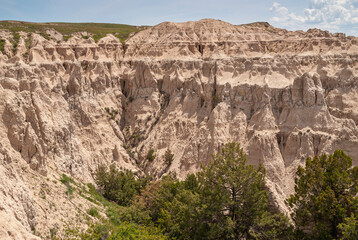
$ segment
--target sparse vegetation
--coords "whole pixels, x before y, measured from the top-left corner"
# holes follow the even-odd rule
[[[57,234],[57,230],[58,232],[57,228],[53,227],[55,228],[50,228],[50,237],[51,239],[55,239],[55,238]]]
[[[132,133],[129,138],[129,142],[130,142],[132,146],[134,146],[138,145],[139,141],[142,140],[142,134],[139,128],[137,126]]]
[[[162,91],[159,93],[161,94],[160,99],[160,106],[161,104],[160,112],[163,113],[165,109],[169,104],[170,100],[170,95]]]
[[[24,58],[27,59],[29,54],[29,49],[31,48],[32,34],[30,33],[28,33],[26,38],[25,39],[25,43],[26,51],[23,55]]]
[[[16,53],[19,42],[20,38],[20,34],[17,32],[12,32],[12,37],[11,42],[13,46],[12,51],[14,56]]]
[[[62,176],[60,180],[62,183],[66,185],[70,183],[74,183],[74,180],[66,175],[67,174],[62,174]]]
[[[46,194],[44,189],[42,187],[39,194],[42,199],[46,199]]]
[[[0,52],[1,50],[2,54],[5,54],[5,45],[6,41],[4,39],[0,39]]]
[[[119,111],[117,110],[112,109],[114,108],[110,108],[106,107],[105,110],[108,115],[110,120],[115,120],[116,117],[119,113]]]
[[[136,147],[145,137],[144,136],[144,131],[141,131],[139,127],[136,127],[132,130],[130,126],[126,126],[128,127],[125,127],[124,131],[123,131],[126,142],[127,143],[122,146],[127,150],[127,153],[132,157],[134,157],[134,152],[133,154],[132,148]]]
[[[149,162],[153,162],[156,156],[155,151],[154,149],[150,149],[147,154],[146,157],[146,158]]]
[[[48,34],[45,32],[40,32],[39,34],[44,38],[47,40],[50,40],[49,34]]]
[[[147,27],[140,27],[128,25],[120,24],[94,23],[37,23],[14,21],[0,21],[0,29],[7,29],[14,33],[20,32],[20,31],[37,33],[48,39],[49,37],[45,30],[54,29],[64,35],[64,40],[67,41],[74,33],[81,32],[88,32],[93,38],[96,42],[107,34],[112,34],[118,38],[123,42],[127,39],[131,33],[139,32]]]
[[[62,174],[62,178],[60,180],[62,183],[66,185],[67,189],[65,193],[70,196],[73,194],[74,190],[73,186],[70,184],[74,184],[75,183],[73,179],[69,177],[65,174]]]
[[[99,217],[99,213],[97,209],[95,207],[91,207],[91,208],[87,210],[87,213],[92,216],[95,217]]]
[[[164,162],[168,165],[166,166],[170,166],[171,165],[174,158],[174,154],[172,154],[171,150],[168,148],[165,153],[164,158]]]
[[[63,37],[63,41],[67,42],[72,36],[73,35],[64,35]],[[57,42],[60,43],[60,41]]]
[[[218,104],[220,101],[219,96],[218,98],[217,94],[214,94],[212,98],[212,105],[214,109]]]

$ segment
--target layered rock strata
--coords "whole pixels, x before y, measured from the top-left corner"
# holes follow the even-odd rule
[[[138,172],[151,174],[159,178],[164,174],[172,172],[182,179],[188,174],[200,170],[200,164],[208,163],[212,154],[228,141],[239,141],[247,153],[250,164],[263,164],[267,171],[267,181],[273,201],[283,210],[287,211],[284,200],[293,190],[295,169],[309,156],[342,149],[353,158],[354,164],[358,165],[358,129],[356,125],[358,121],[358,39],[315,29],[295,32],[275,28],[266,23],[260,23],[238,26],[216,20],[205,19],[197,22],[175,23],[166,22],[137,33],[123,44],[110,34],[96,43],[91,39],[72,38],[66,42],[47,40],[36,34],[31,34],[31,48],[26,47],[29,35],[22,32],[17,49],[12,49],[10,32],[2,31],[0,36],[6,39],[4,54],[0,53],[0,217],[11,224],[0,221],[0,239],[36,239],[31,230],[42,229],[43,234],[51,228],[61,226],[60,218],[67,220],[73,218],[72,207],[87,204],[84,200],[69,200],[57,181],[64,172],[82,182],[93,182],[93,174],[99,164],[112,164]],[[171,165],[166,165],[163,156],[168,147],[175,155]],[[156,158],[150,162],[145,158],[150,149],[156,150]],[[52,203],[58,203],[56,211],[51,210]],[[41,188],[48,192],[45,200]]]

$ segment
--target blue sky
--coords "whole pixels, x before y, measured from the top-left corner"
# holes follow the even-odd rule
[[[220,19],[235,24],[241,24],[259,21],[266,21],[275,26],[295,30],[313,28],[319,28],[335,32],[343,32],[352,35],[358,35],[358,0],[179,0],[100,0],[0,0],[0,20],[17,20],[39,22],[99,22],[122,23],[136,25],[154,25],[164,21],[180,22],[208,18]]]

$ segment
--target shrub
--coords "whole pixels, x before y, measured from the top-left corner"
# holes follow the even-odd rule
[[[155,157],[156,157],[155,152],[155,150],[154,149],[150,149],[147,154],[146,159],[151,162],[154,161]]]
[[[100,191],[104,197],[111,201],[118,203],[119,205],[128,206],[132,201],[135,195],[139,194],[142,184],[141,180],[137,180],[132,172],[128,170],[118,171],[112,164],[107,172],[105,165],[101,165],[98,169],[96,173],[96,179],[95,179]]]
[[[0,39],[0,53],[1,51],[4,55],[5,53],[5,43],[6,43],[4,39]]]
[[[74,183],[74,180],[66,175],[67,174],[62,174],[62,176],[60,180],[63,184],[68,185],[66,184]]]
[[[91,224],[88,229],[84,230],[77,227],[69,226],[69,224],[65,230],[64,239],[70,239],[93,240],[100,240],[105,239],[109,240],[126,239],[131,239],[154,240],[166,240],[169,238],[162,234],[160,230],[154,227],[149,227],[143,226],[133,223],[121,223],[117,225],[113,225],[107,223],[103,224]]]
[[[71,185],[71,183],[74,183],[74,180],[66,175],[67,174],[62,174],[62,176],[60,180],[62,183],[66,185],[67,189],[65,193],[68,195],[72,195],[74,191],[74,189]]]
[[[91,208],[87,210],[87,213],[92,216],[94,217],[98,217],[99,215],[98,210],[96,208],[92,207]]]
[[[171,165],[174,158],[174,154],[172,154],[171,150],[168,148],[165,153],[164,158],[165,163],[169,166]]]

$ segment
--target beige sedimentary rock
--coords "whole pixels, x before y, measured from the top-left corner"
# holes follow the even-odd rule
[[[37,228],[44,237],[49,229],[61,225],[61,219],[74,219],[73,207],[87,204],[86,200],[76,199],[70,201],[57,181],[63,172],[83,182],[93,182],[93,173],[99,164],[113,164],[136,171],[149,173],[158,177],[172,170],[181,178],[200,169],[200,163],[207,163],[213,153],[228,141],[239,141],[245,149],[250,163],[264,165],[267,170],[267,181],[274,202],[287,212],[284,200],[293,190],[295,169],[309,156],[343,149],[353,158],[354,164],[358,164],[357,138],[358,104],[357,97],[358,45],[357,38],[315,30],[293,32],[275,28],[265,23],[236,26],[217,20],[206,19],[197,22],[177,23],[163,23],[135,34],[123,44],[114,36],[109,35],[95,43],[93,39],[83,39],[77,34],[66,42],[56,43],[61,37],[58,33],[50,31],[51,41],[32,33],[31,49],[26,49],[22,43],[27,35],[22,35],[16,54],[0,55],[0,218],[11,223],[10,233],[5,231],[7,225],[0,221],[0,237],[16,239],[12,233],[31,239],[31,229]],[[169,148],[174,154],[174,161],[169,167],[165,164],[163,154]],[[152,163],[145,160],[149,149],[156,149],[156,158]],[[39,193],[42,187],[51,192],[44,200]],[[57,206],[56,211],[49,209],[54,202]],[[10,36],[4,31],[0,36]]]

